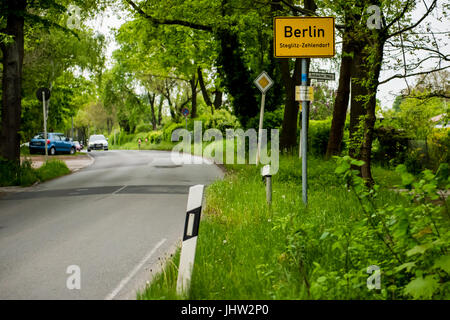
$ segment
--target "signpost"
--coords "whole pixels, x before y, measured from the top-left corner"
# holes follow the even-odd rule
[[[310,79],[325,80],[335,80],[335,74],[333,73],[315,72],[311,72],[309,73],[309,77]]]
[[[48,148],[47,133],[47,116],[46,103],[49,99],[51,94],[49,89],[44,87],[42,87],[37,90],[36,95],[37,99],[43,103],[43,119],[44,125],[45,155],[45,160],[47,163],[48,157],[48,153],[47,146]]]
[[[268,90],[273,85],[273,81],[268,75],[264,70],[255,80],[254,82],[255,84],[261,92],[262,93],[259,124],[258,137],[258,143],[256,160],[256,164],[258,164],[260,159],[261,149],[262,134],[263,124],[264,111],[265,101],[265,94]]]
[[[301,108],[302,116],[301,142],[302,166],[302,198],[305,205],[307,205],[307,139],[308,135],[309,103],[310,99],[308,85],[308,62],[306,58],[311,58],[315,57],[320,58],[333,57],[335,54],[335,22],[334,17],[274,17],[274,56],[277,58],[301,58],[301,85],[304,89],[296,89],[296,97],[298,92],[298,100],[302,102]]]

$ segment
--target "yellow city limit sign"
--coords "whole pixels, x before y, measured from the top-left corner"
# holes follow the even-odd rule
[[[334,17],[274,17],[274,55],[278,58],[288,58],[331,57],[335,56],[335,24]]]

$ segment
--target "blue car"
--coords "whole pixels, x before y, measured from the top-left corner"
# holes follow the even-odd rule
[[[65,153],[74,154],[76,151],[76,146],[70,139],[65,137],[62,133],[47,133],[47,147],[49,155],[54,155],[57,153]],[[30,154],[41,153],[41,154],[45,153],[45,144],[44,133],[39,133],[30,140],[29,144],[29,148]]]

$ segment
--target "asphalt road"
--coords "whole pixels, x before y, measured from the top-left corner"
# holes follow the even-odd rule
[[[197,184],[208,184],[224,175],[216,165],[198,164],[175,165],[170,159],[170,153],[161,151],[101,151],[90,153],[96,159],[94,164],[73,174],[50,181],[23,192],[0,196],[0,299],[134,299],[138,288],[142,287],[161,263],[159,259],[176,246],[182,235],[189,186]],[[67,279],[71,280],[78,273],[67,269],[74,265],[79,267],[81,289],[67,289]]]

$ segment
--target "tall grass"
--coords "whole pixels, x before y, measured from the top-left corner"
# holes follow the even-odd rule
[[[31,164],[31,160],[25,159],[20,165],[14,162],[0,159],[0,186],[29,186],[37,182],[43,182],[70,173],[70,170],[64,162],[56,159],[47,161],[39,169],[34,169]]]
[[[334,247],[332,241],[324,241],[324,234],[331,229],[351,230],[363,217],[356,197],[345,188],[340,179],[334,174],[335,162],[316,159],[309,160],[309,202],[306,208],[302,201],[301,178],[301,162],[298,158],[282,156],[280,160],[280,170],[273,178],[273,197],[271,207],[265,201],[265,187],[261,177],[259,167],[248,165],[227,165],[228,173],[224,180],[218,181],[207,188],[206,205],[200,227],[195,264],[190,291],[187,298],[192,299],[296,299],[335,298],[352,299],[376,297],[365,288],[365,283],[347,293],[329,294],[314,287],[321,275],[316,272],[318,267],[330,273],[341,271],[346,262]],[[173,276],[155,278],[145,291],[137,296],[141,299],[159,299],[163,297],[173,297],[173,290],[176,280],[177,262],[173,261],[167,268]],[[397,203],[403,200],[399,195],[387,188],[399,178],[395,172],[377,168],[374,171],[375,180],[383,182],[378,201],[382,203]],[[362,259],[359,263],[370,265],[370,257],[352,257],[352,259]]]

